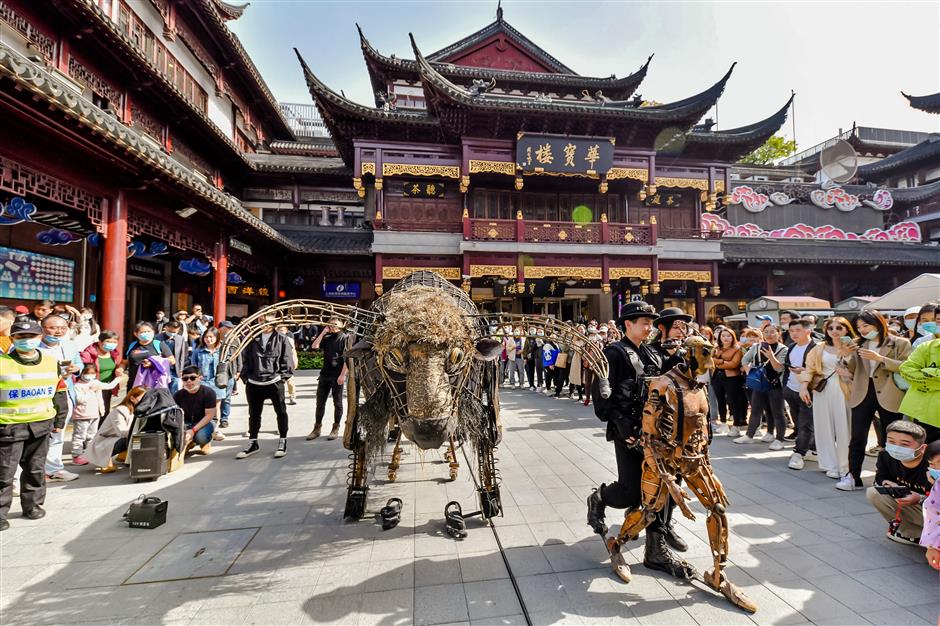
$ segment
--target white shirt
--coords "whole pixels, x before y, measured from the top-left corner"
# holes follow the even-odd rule
[[[806,345],[794,344],[788,353],[788,357],[790,362],[790,366],[795,367],[805,367],[805,355],[810,345],[809,341]],[[787,388],[795,392],[799,393],[801,389],[801,384],[797,375],[790,371],[787,380]]]
[[[877,361],[872,361],[865,359],[866,366],[869,378],[873,377],[875,368],[878,363]],[[877,340],[872,341],[868,341],[866,344],[866,348],[871,351],[877,352],[878,346]]]

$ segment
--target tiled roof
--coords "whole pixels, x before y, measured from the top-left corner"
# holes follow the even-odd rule
[[[371,249],[373,234],[371,230],[361,230],[306,226],[278,225],[277,229],[281,234],[289,239],[304,252],[322,254],[347,254],[356,255],[371,254]]]
[[[902,92],[902,94],[909,102],[911,106],[929,113],[940,113],[940,92],[928,95],[920,96],[912,96]]]
[[[509,23],[502,19],[502,11],[498,10],[496,20],[479,30],[456,42],[429,55],[428,59],[432,61],[441,61],[454,56],[469,49],[495,35],[503,34],[545,65],[559,73],[574,74],[574,71],[562,63],[509,24]]]
[[[720,241],[725,262],[782,263],[869,265],[875,264],[892,265],[937,266],[940,251],[937,247],[911,243],[900,243],[826,240],[822,241],[761,239],[752,241],[742,239],[724,238]]]
[[[694,130],[688,134],[686,143],[681,156],[688,158],[709,158],[734,162],[758,148],[780,129],[786,120],[788,111],[793,99],[792,95],[783,107],[771,116],[759,122],[747,126],[721,131],[708,131]]]
[[[863,180],[870,180],[879,181],[889,177],[894,173],[917,166],[921,164],[940,165],[940,134],[934,134],[924,141],[873,163],[858,167],[857,176]]]
[[[253,169],[259,171],[272,172],[310,173],[350,177],[352,173],[340,157],[315,157],[300,155],[293,155],[258,153],[246,154],[246,156]]]

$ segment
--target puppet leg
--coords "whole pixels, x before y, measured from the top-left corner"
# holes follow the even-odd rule
[[[636,539],[645,528],[656,519],[657,507],[661,508],[667,499],[668,489],[662,480],[656,464],[648,448],[645,453],[641,478],[641,505],[630,509],[626,512],[624,521],[616,537],[607,538],[606,544],[611,560],[611,565],[614,572],[623,582],[630,582],[631,578],[630,569],[622,553],[622,547],[625,543]]]
[[[702,504],[709,512],[706,523],[715,566],[704,575],[704,581],[708,586],[722,594],[733,604],[751,613],[757,612],[757,606],[743,591],[731,582],[722,571],[728,555],[728,526],[725,512],[728,501],[718,480],[712,472],[710,464],[706,461],[692,474],[686,476],[687,483]]]
[[[455,443],[453,438],[451,438],[449,444],[449,451],[445,454],[445,458],[449,463],[449,474],[450,480],[456,480],[458,474],[459,464],[457,460]]]
[[[395,440],[395,444],[388,468],[388,480],[394,482],[397,478],[397,472],[400,466],[402,453],[401,441],[402,435],[400,430],[399,430]]]

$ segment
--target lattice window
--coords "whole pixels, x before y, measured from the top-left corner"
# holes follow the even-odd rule
[[[163,124],[157,119],[138,106],[136,102],[132,100],[131,105],[131,117],[134,127],[142,130],[158,142],[162,144],[163,139]]]
[[[23,35],[32,47],[36,48],[39,53],[43,56],[47,63],[52,63],[54,59],[56,46],[53,38],[47,36],[38,30],[23,16],[19,14],[6,2],[0,0],[0,19],[8,24],[19,33]]]
[[[178,249],[200,253],[208,258],[212,258],[214,244],[203,241],[181,232],[169,225],[163,220],[155,219],[148,215],[137,212],[130,212],[128,216],[128,235],[132,237],[137,235],[144,234],[157,238]]]
[[[108,108],[107,104],[116,110],[121,108],[122,97],[120,92],[70,54],[68,64],[68,73],[74,79],[90,88],[94,95],[98,97],[94,104],[100,106],[106,104],[101,108]]]
[[[84,212],[100,232],[103,222],[102,198],[73,185],[12,160],[0,156],[0,189],[21,196],[32,195],[47,199],[62,205]]]

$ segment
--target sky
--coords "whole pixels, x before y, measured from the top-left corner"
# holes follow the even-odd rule
[[[940,117],[912,109],[899,91],[917,95],[940,92],[940,1],[920,2],[766,2],[755,0],[744,2],[620,2],[503,0],[504,20],[576,72],[586,76],[624,76],[638,69],[650,54],[656,54],[639,92],[644,99],[668,102],[692,95],[715,83],[735,60],[738,64],[718,106],[706,116],[717,118],[717,129],[733,128],[759,121],[779,109],[795,90],[795,135],[801,151],[856,125],[930,132],[940,132]],[[242,17],[228,25],[237,33],[279,102],[312,103],[293,49],[299,50],[314,73],[330,87],[357,102],[375,105],[355,25],[359,22],[367,38],[382,54],[413,58],[407,34],[413,32],[421,52],[429,54],[493,22],[497,1],[375,1],[253,0]],[[792,138],[794,122],[790,118],[781,133]]]

